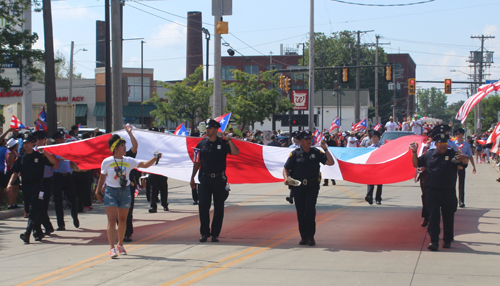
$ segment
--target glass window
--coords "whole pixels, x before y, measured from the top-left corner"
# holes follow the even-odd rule
[[[75,117],[75,123],[76,125],[81,124],[83,126],[87,126],[87,117]]]
[[[237,68],[235,67],[237,66],[231,65],[227,66],[223,66],[221,67],[222,73],[222,77],[221,75],[222,80],[234,80],[234,76],[232,72],[229,70],[233,70]]]
[[[270,71],[268,70],[278,69],[278,70],[282,68],[282,65],[278,64],[275,64],[271,65],[267,65],[267,70]]]
[[[131,102],[142,102],[141,97],[141,78],[139,77],[128,77],[128,100]],[[143,84],[143,89],[144,87],[143,94],[144,92],[143,101],[146,101],[150,99],[150,92],[151,88],[150,87],[150,78],[148,77],[144,77]]]
[[[259,70],[258,65],[245,65],[244,67],[244,71],[245,73],[258,75],[259,74]]]

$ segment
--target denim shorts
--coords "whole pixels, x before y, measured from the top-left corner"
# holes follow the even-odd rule
[[[104,196],[104,203],[105,207],[113,207],[126,208],[130,208],[131,200],[131,194],[129,188],[129,186],[121,188],[116,188],[108,186],[106,186]]]

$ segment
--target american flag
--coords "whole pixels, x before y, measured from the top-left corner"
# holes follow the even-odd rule
[[[457,114],[455,119],[460,120],[462,124],[464,123],[468,115],[474,106],[478,103],[487,95],[491,92],[500,90],[500,81],[491,84],[487,84],[480,87],[479,86],[479,91],[468,99],[465,102],[460,108]]]

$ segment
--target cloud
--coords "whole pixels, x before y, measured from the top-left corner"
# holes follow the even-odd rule
[[[178,24],[172,23],[167,23],[161,25],[154,29],[154,34],[147,38],[147,42],[155,48],[175,47],[178,46],[185,45],[186,41],[186,37],[187,35],[185,27]]]
[[[70,2],[62,1],[52,2],[52,13],[53,19],[63,20],[68,19],[74,20],[91,19],[100,18],[101,15],[82,6],[73,6]]]

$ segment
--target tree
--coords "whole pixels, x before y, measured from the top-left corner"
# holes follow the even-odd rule
[[[158,108],[150,113],[156,120],[162,122],[166,120],[177,121],[186,121],[191,123],[191,133],[193,133],[196,125],[210,116],[211,110],[209,100],[213,92],[213,81],[207,82],[203,81],[203,67],[199,66],[194,73],[190,75],[181,82],[176,83],[172,86],[164,83],[162,85],[170,90],[165,93],[168,99],[167,102],[157,96],[144,103],[151,102]]]
[[[418,103],[417,112],[424,116],[436,118],[443,119],[443,120],[448,119],[446,112],[447,106],[447,98],[445,94],[440,90],[434,87],[430,89],[422,89],[418,91]]]
[[[25,10],[31,9],[31,0],[20,0],[12,1],[0,0],[0,19],[5,24],[0,31],[0,65],[13,64],[21,68],[24,75],[28,75],[30,81],[35,80],[34,76],[41,71],[33,64],[37,61],[44,59],[44,52],[41,50],[31,48],[38,39],[37,33],[31,33],[27,30],[21,30],[24,20],[20,19],[19,15],[22,15]],[[7,91],[11,89],[11,83],[9,79],[4,77],[0,74],[0,89]]]
[[[315,67],[350,66],[356,65],[356,58],[357,54],[356,45],[357,40],[355,34],[349,31],[334,32],[329,36],[322,33],[315,33]],[[388,83],[384,81],[383,68],[378,68],[379,78],[378,82],[379,86],[379,113],[384,123],[392,114],[392,91],[388,91]],[[323,89],[334,89],[339,78],[337,73],[341,70],[326,70],[324,71],[315,71],[315,91]],[[370,98],[371,102],[375,102],[374,94],[375,78],[375,68],[360,68],[360,87],[364,89],[368,88],[370,92]],[[375,49],[370,48],[370,45],[365,45],[360,43],[360,65],[374,65],[376,53]],[[341,83],[342,89],[355,89],[356,85],[356,69],[349,69],[349,83]],[[306,47],[304,53],[304,62],[299,59],[299,65],[308,66],[309,62],[309,43],[306,43]],[[387,63],[387,55],[381,47],[379,47],[379,64]],[[369,112],[369,116],[375,116],[373,107]],[[322,79],[324,73],[324,88],[322,85]]]
[[[251,125],[252,126],[257,122],[263,123],[265,119],[271,119],[273,114],[277,114],[287,112],[293,110],[293,105],[288,98],[284,97],[275,89],[268,89],[264,86],[266,82],[271,82],[276,86],[279,80],[279,75],[271,71],[260,72],[259,75],[246,73],[237,69],[232,71],[235,81],[229,85],[229,91],[224,93],[227,99],[227,103],[226,112],[233,112],[233,117],[242,130]]]
[[[56,79],[69,79],[70,71],[70,66],[69,62],[61,52],[57,51],[55,55],[55,73]],[[44,83],[45,79],[45,62],[46,61],[42,60],[35,63],[35,67],[41,71],[35,75],[34,74],[35,79],[40,83]],[[76,68],[74,65],[73,70],[73,79],[79,79],[83,78],[81,73],[76,73]]]

